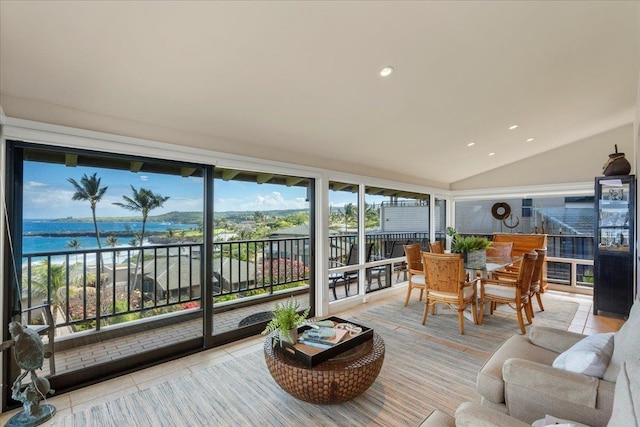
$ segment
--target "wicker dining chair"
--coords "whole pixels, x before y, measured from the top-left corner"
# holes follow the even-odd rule
[[[540,310],[540,311],[544,311],[544,307],[542,302],[541,295],[543,284],[543,274],[544,266],[546,259],[547,249],[545,248],[534,249],[538,256],[534,269],[530,291],[530,304],[532,304],[532,299],[535,294]],[[533,317],[534,315],[533,308],[531,311]]]
[[[531,306],[531,313],[532,317],[535,317],[532,304],[534,295],[536,297],[540,311],[544,311],[544,307],[541,298],[544,267],[546,260],[547,248],[539,248],[534,250],[538,256],[535,263],[530,289],[530,298],[529,303]],[[506,277],[514,280],[517,276],[519,267],[508,267],[504,270],[497,270],[494,274],[494,278]]]
[[[486,256],[489,257],[497,257],[495,258],[502,257],[506,258],[512,256],[513,247],[514,243],[512,242],[491,242],[489,246],[486,250]]]
[[[464,334],[464,311],[470,305],[474,323],[478,323],[477,314],[477,298],[476,281],[467,282],[463,254],[438,254],[424,252],[422,256],[426,281],[426,298],[422,321],[423,326],[426,322],[429,309],[435,315],[435,305],[439,303],[447,306],[458,313],[460,334]]]
[[[430,251],[431,253],[444,254],[444,247],[441,241],[435,241],[433,242],[429,242]]]
[[[536,260],[538,256],[536,252],[532,251],[524,254],[516,278],[502,277],[492,279],[486,278],[481,278],[480,295],[480,310],[479,323],[483,324],[484,306],[487,302],[491,305],[489,310],[492,314],[497,304],[508,304],[516,310],[520,329],[523,335],[526,334],[523,316],[524,313],[530,325],[532,322],[532,310],[530,302],[530,288],[533,276]]]
[[[420,289],[420,295],[419,300],[422,301],[423,296],[426,285],[422,262],[421,254],[422,252],[420,244],[410,244],[406,245],[403,245],[404,250],[407,261],[407,269],[409,277],[407,293],[404,306],[408,305],[410,299],[411,293],[413,289]]]

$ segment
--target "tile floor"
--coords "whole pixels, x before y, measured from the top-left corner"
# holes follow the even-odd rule
[[[263,340],[262,335],[257,336],[189,356],[117,378],[57,396],[53,396],[47,400],[56,407],[57,413],[53,420],[42,425],[47,427],[67,414],[79,412],[93,406],[149,387],[168,380],[177,376],[193,373],[219,363],[228,361],[254,351],[262,350]],[[592,315],[592,300],[590,296],[551,291],[545,296],[577,302],[580,304],[569,330],[590,335],[604,332],[617,331],[624,322],[620,319]],[[0,414],[0,422],[3,426],[9,418],[22,408]],[[355,308],[347,313],[354,314],[361,309]],[[398,298],[394,293],[388,298]],[[368,309],[371,305],[362,307]]]

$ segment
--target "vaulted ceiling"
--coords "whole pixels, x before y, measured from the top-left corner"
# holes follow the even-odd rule
[[[326,164],[354,164],[446,185],[634,121],[639,62],[639,3],[606,1],[449,2],[385,1],[100,2],[0,1],[0,103],[10,117],[14,100],[27,100],[204,136],[214,151],[221,147],[212,141],[230,141],[226,151],[268,150],[274,159],[319,159]],[[394,72],[386,78],[378,74],[384,66],[393,66]]]

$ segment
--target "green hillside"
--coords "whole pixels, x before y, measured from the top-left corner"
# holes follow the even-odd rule
[[[159,215],[150,215],[147,222],[166,222],[184,224],[191,224],[198,225],[202,224],[203,216],[202,212],[181,212],[174,211]],[[256,211],[229,211],[227,212],[215,212],[214,217],[220,219],[224,218],[232,222],[237,222],[254,219]],[[309,211],[302,209],[292,209],[290,210],[281,210],[259,211],[267,217],[279,218],[302,212],[305,213]],[[122,222],[133,222],[142,220],[140,216],[128,216],[126,217],[100,217],[97,221]],[[92,222],[92,217],[78,218],[68,217],[52,220],[58,222]]]

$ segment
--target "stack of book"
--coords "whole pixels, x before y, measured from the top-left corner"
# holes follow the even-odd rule
[[[304,331],[300,336],[298,342],[311,346],[322,348],[329,348],[341,342],[347,334],[347,331],[343,329],[339,329],[328,327],[322,327],[318,328],[312,328]]]

